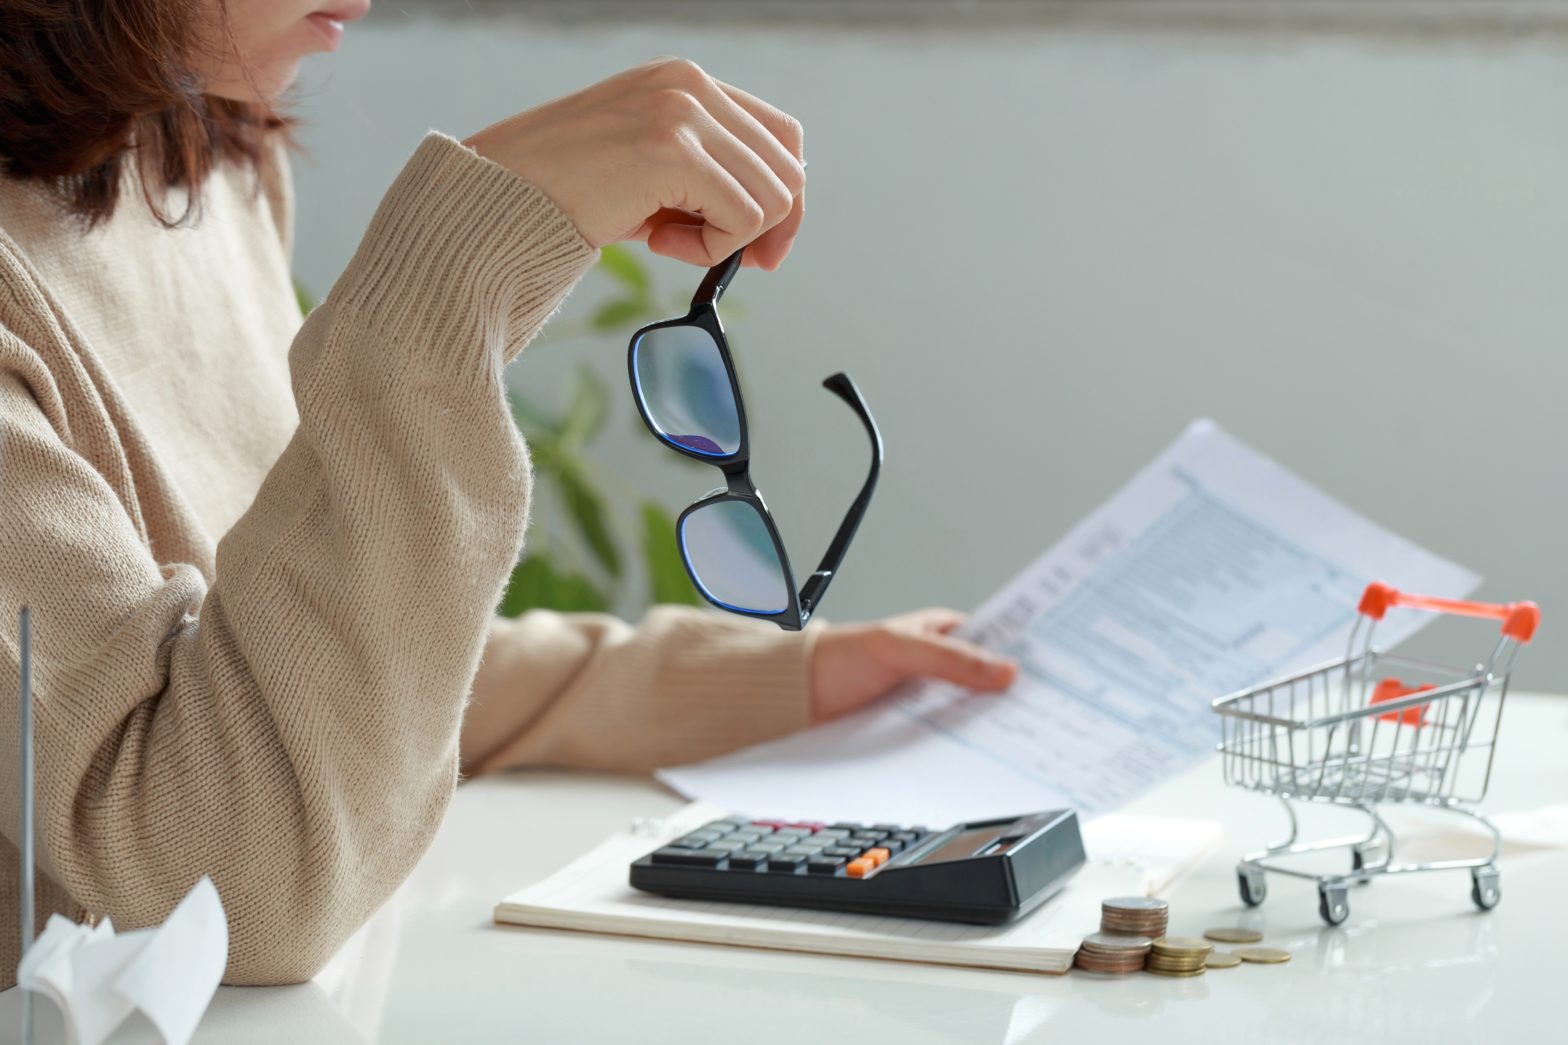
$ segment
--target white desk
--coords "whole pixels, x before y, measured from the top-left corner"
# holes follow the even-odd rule
[[[1333,930],[1320,923],[1312,884],[1274,876],[1266,903],[1249,912],[1237,900],[1234,859],[1281,833],[1283,817],[1272,799],[1227,790],[1212,762],[1136,804],[1129,812],[1217,818],[1227,825],[1223,848],[1171,892],[1173,932],[1197,933],[1212,925],[1248,924],[1295,953],[1288,966],[1244,966],[1194,979],[1051,977],[798,955],[498,927],[490,919],[496,899],[546,875],[636,816],[667,813],[681,802],[646,780],[544,773],[483,780],[461,787],[432,849],[403,888],[313,983],[289,988],[221,989],[196,1039],[201,1042],[477,1042],[585,1043],[802,1042],[823,1034],[841,1042],[988,1043],[1155,1040],[1166,1042],[1380,1041],[1385,1042],[1540,1041],[1560,1032],[1568,946],[1568,850],[1508,848],[1502,862],[1503,902],[1487,915],[1472,908],[1465,871],[1412,876],[1352,890],[1348,924]],[[1487,809],[1501,813],[1568,801],[1568,697],[1510,696]],[[0,995],[0,1028],[15,1033],[15,990]],[[115,1040],[150,1040],[134,1030]]]

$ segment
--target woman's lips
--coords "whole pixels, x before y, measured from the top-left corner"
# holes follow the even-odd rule
[[[330,14],[316,12],[308,15],[306,19],[323,41],[328,51],[336,51],[341,43],[344,31],[344,22]]]
[[[371,8],[370,0],[346,0],[335,9],[313,12],[305,17],[322,39],[329,51],[335,51],[340,46],[343,36],[345,23],[363,18]]]

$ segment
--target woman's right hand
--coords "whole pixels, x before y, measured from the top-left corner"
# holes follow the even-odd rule
[[[802,219],[805,178],[801,124],[768,103],[712,78],[689,60],[659,59],[490,126],[465,141],[470,148],[530,181],[555,202],[594,248],[620,240],[643,239],[653,252],[709,267],[746,245],[745,263],[775,270],[790,250]]]

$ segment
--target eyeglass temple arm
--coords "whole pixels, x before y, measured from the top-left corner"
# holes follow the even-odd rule
[[[739,269],[745,248],[735,252],[722,262],[710,269],[692,299],[691,306],[693,310],[703,305],[716,305]]]
[[[803,623],[820,601],[839,567],[867,509],[878,480],[884,452],[882,438],[874,420],[858,389],[846,373],[837,373],[825,380],[822,385],[844,400],[857,415],[866,429],[872,445],[872,459],[868,475],[861,489],[847,512],[830,545],[813,574],[802,587],[798,597]]]

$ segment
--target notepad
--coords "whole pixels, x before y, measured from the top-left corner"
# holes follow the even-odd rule
[[[692,803],[665,820],[644,823],[614,836],[547,879],[503,899],[493,911],[497,923],[778,950],[1056,974],[1067,972],[1082,936],[1098,929],[1100,901],[1107,896],[1144,892],[1147,869],[1127,860],[1091,860],[1057,895],[1020,920],[1003,926],[974,926],[881,916],[667,898],[639,892],[628,885],[628,866],[663,841],[725,816],[730,811],[708,803]],[[1161,852],[1161,874],[1172,876],[1172,852]],[[1186,832],[1188,855],[1197,853]],[[1125,825],[1111,833],[1126,835]]]

